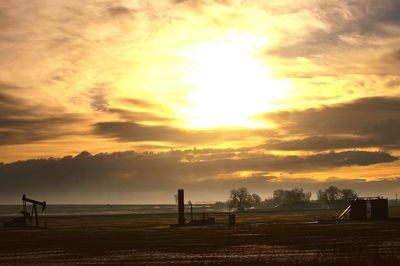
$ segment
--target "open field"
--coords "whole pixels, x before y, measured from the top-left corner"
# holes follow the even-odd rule
[[[366,223],[315,223],[319,219],[328,219],[338,215],[338,210],[286,211],[257,212],[238,214],[238,225],[232,228],[222,225],[207,227],[190,227],[172,228],[168,226],[176,222],[176,214],[101,215],[97,216],[48,217],[48,229],[20,229],[0,228],[0,265],[85,265],[89,264],[118,265],[158,265],[162,264],[185,265],[207,265],[212,264],[227,265],[343,265],[348,263],[354,265],[400,265],[400,223],[390,222]],[[208,214],[216,217],[217,223],[227,223],[227,213]],[[391,216],[400,216],[400,208],[391,208]]]

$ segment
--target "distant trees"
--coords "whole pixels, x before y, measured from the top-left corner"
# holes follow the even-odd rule
[[[260,207],[262,204],[262,198],[257,194],[253,193],[252,196],[252,206],[255,207]]]
[[[328,204],[329,206],[338,205],[342,205],[347,203],[348,199],[357,197],[357,194],[351,189],[340,189],[334,186],[330,186],[324,190],[319,190],[317,193],[317,199],[322,203]]]
[[[311,192],[304,192],[302,188],[295,188],[291,190],[287,190],[279,189],[274,191],[272,200],[275,204],[283,206],[296,205],[300,205],[310,201],[311,196]]]
[[[306,206],[314,208],[319,208],[323,206],[336,207],[343,207],[349,199],[357,197],[357,194],[351,189],[340,189],[334,186],[331,186],[323,190],[319,190],[317,193],[317,200],[311,201],[311,192],[306,192],[301,188],[294,188],[290,190],[278,189],[274,191],[272,198],[262,200],[262,199],[257,193],[250,193],[246,187],[241,187],[230,191],[229,199],[226,203],[220,202],[215,203],[215,207],[222,207],[227,206],[238,211],[244,211],[251,208],[269,208],[284,207],[282,208],[291,207],[302,207]]]
[[[357,196],[357,194],[351,189],[342,189],[341,191],[342,195],[342,199],[346,201],[346,203],[349,199],[353,198],[356,198]]]
[[[224,202],[218,201],[213,204],[215,208],[223,208],[227,207],[227,202]]]
[[[232,189],[230,192],[230,198],[228,202],[230,208],[231,208],[235,209],[239,211],[243,211],[251,207],[253,207],[261,205],[262,200],[260,196],[259,195],[254,193],[252,194],[249,193],[248,189],[244,187],[241,187],[237,189]]]
[[[287,190],[279,189],[274,191],[272,199],[267,199],[263,201],[259,195],[255,193],[250,194],[247,188],[242,187],[235,189],[230,190],[230,196],[228,202],[229,207],[235,209],[239,211],[243,211],[252,207],[259,208],[265,207],[273,205],[274,206],[278,205],[281,206],[296,206],[303,205],[310,201],[311,196],[311,192],[304,192],[302,188],[295,188],[291,190]]]
[[[339,200],[341,196],[340,190],[337,187],[331,186],[323,190],[318,190],[317,195],[318,200],[322,202],[332,202],[336,200]]]

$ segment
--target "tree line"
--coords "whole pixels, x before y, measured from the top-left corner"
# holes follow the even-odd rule
[[[263,200],[257,193],[250,193],[246,187],[242,187],[235,189],[231,189],[229,199],[225,204],[221,202],[217,203],[221,205],[228,205],[230,209],[234,209],[238,211],[243,211],[252,208],[283,208],[304,207],[312,205],[311,198],[311,192],[306,192],[301,188],[295,188],[290,190],[278,189],[273,192],[272,198],[267,198]],[[312,204],[316,204],[322,207],[343,207],[349,199],[357,197],[357,194],[351,189],[340,189],[334,186],[331,186],[323,190],[319,190],[317,193],[317,200]]]

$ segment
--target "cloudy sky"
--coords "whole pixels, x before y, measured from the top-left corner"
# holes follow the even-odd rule
[[[395,197],[400,190],[400,6],[399,0],[313,0],[295,1],[183,0],[179,1],[89,0],[78,1],[50,0],[2,0],[0,7],[0,203],[18,202],[22,192],[51,202],[126,203],[172,203],[176,188],[186,188],[188,198],[197,201],[226,200],[230,188],[245,186],[264,197],[269,197],[274,189],[300,187],[312,192],[330,185],[355,189],[359,195]]]

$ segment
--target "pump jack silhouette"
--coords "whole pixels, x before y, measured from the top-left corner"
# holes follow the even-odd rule
[[[41,227],[40,222],[39,224],[38,206],[42,207],[41,208],[41,212],[45,214],[46,206],[46,201],[41,202],[27,197],[26,198],[25,193],[22,197],[22,203],[23,201],[21,213],[24,217],[18,217],[13,219],[9,221],[4,224],[5,227],[28,227],[26,226],[35,227]],[[47,223],[45,219],[43,224],[42,227],[47,227]],[[31,207],[30,211],[29,211],[27,203],[32,203]]]

